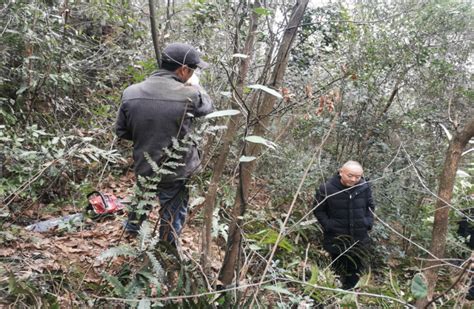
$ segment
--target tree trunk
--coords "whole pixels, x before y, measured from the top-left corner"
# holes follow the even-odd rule
[[[450,203],[455,182],[456,174],[463,150],[469,141],[474,135],[474,117],[471,118],[465,127],[460,131],[456,133],[450,142],[446,155],[443,170],[440,176],[440,182],[438,191],[438,195],[432,233],[432,238],[430,248],[430,252],[439,259],[443,258],[445,251],[449,216],[448,218],[450,208],[448,204]],[[438,267],[435,265],[441,265],[442,261],[434,261],[427,262],[425,274],[428,284],[428,297],[417,302],[417,308],[423,308],[427,305],[429,300],[432,299],[438,276]]]
[[[251,175],[255,169],[256,164],[255,160],[247,163],[240,163],[239,168],[240,175],[238,188],[233,210],[233,216],[232,221],[229,226],[229,234],[226,252],[219,278],[224,285],[229,285],[233,280],[240,252],[241,238],[241,217],[245,212],[250,185],[252,179]],[[277,54],[276,65],[272,73],[272,76],[268,86],[278,89],[281,87],[284,75],[286,71],[289,54],[291,46],[296,36],[297,31],[307,5],[309,0],[301,0],[296,3],[294,7]],[[273,109],[276,97],[266,93],[263,96],[263,101],[258,112],[256,125],[253,134],[263,136],[270,120],[269,115]],[[244,144],[243,155],[257,157],[260,152],[260,147],[256,144],[249,143],[248,146]]]
[[[158,67],[160,66],[160,58],[161,58],[159,46],[159,39],[156,26],[156,12],[154,2],[154,0],[149,0],[150,21],[151,31],[152,38],[155,55]]]
[[[227,130],[223,139],[223,144],[217,162],[213,169],[213,174],[206,197],[204,209],[204,216],[205,220],[202,244],[202,251],[201,262],[207,274],[209,268],[208,258],[211,242],[211,237],[212,219],[215,206],[218,185],[223,173],[225,165],[230,149],[231,144],[235,137],[239,125],[238,116],[234,116],[227,122]],[[251,15],[248,33],[244,47],[241,53],[249,56],[242,60],[233,95],[232,108],[237,109],[240,107],[235,100],[242,98],[244,85],[247,78],[250,63],[254,48],[255,35],[257,28],[258,14],[254,12]],[[261,6],[259,1],[255,1],[254,8]],[[238,46],[238,33],[236,36],[236,46]]]

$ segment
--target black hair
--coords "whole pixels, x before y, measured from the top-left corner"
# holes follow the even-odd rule
[[[168,62],[162,61],[161,64],[161,69],[163,69],[174,72],[175,71],[181,67],[182,65],[178,63],[174,62]],[[186,66],[187,66],[192,69],[196,69],[197,67],[197,65],[186,64]]]

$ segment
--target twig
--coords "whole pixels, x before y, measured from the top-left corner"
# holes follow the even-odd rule
[[[294,195],[293,199],[284,221],[280,228],[280,231],[274,244],[270,255],[268,259],[260,281],[261,284],[257,286],[257,288],[254,294],[254,297],[250,306],[251,308],[256,298],[258,293],[261,285],[264,281],[265,276],[269,269],[271,262],[281,240],[285,234],[286,226],[293,211],[297,199],[299,195],[305,180],[311,168],[319,153],[329,137],[332,131],[335,126],[338,115],[333,118],[330,128],[322,140],[318,148],[319,151],[315,151],[312,157],[305,170],[302,178],[295,194]]]
[[[98,182],[98,184],[100,184],[102,180],[104,173],[110,161],[109,157],[107,157],[107,160],[101,173]],[[115,135],[111,143],[110,147],[109,152],[112,150],[115,143],[117,139],[117,135],[116,137]]]
[[[308,243],[308,244],[305,251],[305,257],[303,266],[302,275],[303,281],[306,282],[306,277],[305,275],[306,271],[306,267],[308,259],[308,254],[310,246],[310,243]]]
[[[472,222],[474,220],[465,215],[461,210],[455,207],[450,203],[446,201],[428,188],[424,182],[418,170],[414,164],[411,160],[410,156],[404,146],[402,146],[404,152],[410,164],[414,169],[416,175],[419,180],[422,187],[438,200],[440,200],[446,205],[444,206],[436,209],[431,212],[435,212],[443,208],[448,207],[452,208],[453,209],[459,213],[464,216],[466,216],[467,220]]]
[[[355,242],[344,251],[335,258],[324,270],[325,271],[329,269],[337,260],[347,252],[359,242],[359,240],[358,240]]]
[[[455,282],[446,290],[442,293],[437,296],[428,302],[424,307],[425,309],[428,308],[429,308],[429,306],[437,300],[445,295],[458,284],[461,279],[466,272],[469,267],[470,269],[471,263],[471,258],[469,258],[468,261],[463,268],[461,273]]]
[[[254,283],[250,284],[242,285],[236,287],[224,289],[218,291],[210,292],[205,292],[197,294],[187,295],[170,296],[154,298],[147,298],[151,301],[159,301],[180,300],[193,298],[197,298],[205,296],[209,296],[223,293],[230,292],[237,290],[245,289],[250,287],[254,287],[261,284],[259,283]],[[108,297],[104,297],[96,295],[92,295],[97,299],[112,300],[126,302],[139,302],[140,300],[135,298],[131,299],[123,298]],[[267,280],[263,283],[268,283],[275,280]]]
[[[308,283],[297,280],[284,278],[278,278],[288,282],[295,283],[312,287],[312,288],[329,291],[346,293],[347,294],[352,294],[358,296],[366,296],[370,297],[381,298],[391,300],[402,304],[410,308],[417,308],[406,302],[406,301],[389,296],[386,295],[354,291],[335,288],[330,288],[313,284]]]
[[[201,274],[205,281],[207,285],[208,290],[211,290],[212,288],[212,287],[205,273],[203,268],[200,263],[195,260],[192,256],[192,255],[184,253],[187,257],[190,260],[194,263],[201,273]]]
[[[386,227],[396,234],[397,235],[406,240],[418,248],[432,257],[436,260],[453,267],[461,269],[462,268],[454,264],[447,262],[431,253],[429,250],[418,244],[410,239],[409,239],[390,226],[390,225],[385,222],[378,216],[373,212],[374,218],[375,218],[379,221]]]
[[[161,301],[180,300],[214,295],[253,287],[257,287],[267,283],[274,282],[275,280],[281,283],[294,283],[311,287],[317,289],[355,295],[371,297],[385,299],[393,301],[404,305],[409,308],[415,308],[414,306],[406,302],[406,301],[389,296],[386,295],[355,291],[332,288],[311,284],[298,280],[278,277],[278,278],[271,279],[254,283],[243,285],[236,287],[224,289],[218,291],[210,292],[205,292],[197,294],[172,296],[153,298],[147,298],[151,301]],[[104,297],[96,295],[92,295],[98,299],[111,300],[125,302],[138,302],[139,300],[135,298],[131,299],[124,298],[108,297]]]

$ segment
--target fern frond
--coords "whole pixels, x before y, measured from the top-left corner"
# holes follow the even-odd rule
[[[144,221],[139,231],[139,250],[143,251],[144,250],[146,249],[148,243],[149,245],[151,238],[151,229],[149,221]]]
[[[173,159],[181,159],[183,156],[176,153],[177,152],[173,152],[168,148],[164,148],[163,150],[167,157]]]
[[[155,249],[160,240],[159,236],[158,235],[156,236],[155,237],[151,239],[149,247],[150,250]]]
[[[154,286],[158,289],[161,287],[161,282],[151,273],[146,270],[141,270],[138,274],[144,278],[144,280],[147,280],[147,283],[145,283],[149,286],[150,284]]]
[[[172,175],[177,174],[173,171],[167,170],[168,169],[161,168],[159,171],[161,175]]]
[[[150,165],[152,169],[156,176],[154,177],[153,178],[154,181],[162,175],[162,173],[160,173],[160,168],[157,164],[151,157],[148,152],[144,152],[144,156],[146,160]]]
[[[172,148],[173,150],[182,152],[186,152],[190,149],[188,147],[184,147],[179,144],[187,143],[189,137],[187,138],[185,138],[180,141],[178,141],[174,136],[172,139]]]
[[[139,296],[143,289],[143,286],[141,282],[135,278],[134,278],[125,286],[126,295],[123,296],[129,299],[137,299],[138,294]],[[130,305],[133,305],[137,302],[134,300],[133,302],[129,302]]]
[[[97,257],[98,260],[103,261],[109,258],[113,258],[121,256],[128,256],[133,257],[137,256],[138,252],[128,244],[124,244],[116,247],[110,248],[106,250]]]
[[[185,163],[176,162],[172,161],[168,161],[168,162],[163,163],[163,166],[170,167],[174,168],[182,166],[185,166]]]
[[[105,279],[111,284],[114,289],[114,291],[116,295],[121,297],[125,297],[127,293],[126,294],[126,289],[121,283],[116,276],[112,276],[104,272],[102,274]]]
[[[164,275],[164,270],[163,268],[157,259],[152,252],[146,252],[146,253],[150,260],[152,267],[154,275],[161,281],[163,279]]]
[[[177,285],[175,290],[178,294],[179,295],[183,289],[184,283],[184,268],[181,268],[178,279]]]

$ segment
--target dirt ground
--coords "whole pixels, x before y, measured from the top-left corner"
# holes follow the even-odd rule
[[[100,284],[102,279],[101,273],[107,270],[110,271],[123,262],[120,258],[116,258],[109,267],[110,259],[102,260],[98,258],[107,249],[126,243],[134,244],[138,239],[123,232],[123,223],[126,218],[126,213],[121,213],[108,218],[97,221],[87,218],[81,225],[73,227],[61,226],[50,231],[41,233],[29,231],[18,222],[7,225],[5,231],[0,231],[0,285],[7,286],[12,273],[19,281],[26,280],[32,280],[39,275],[56,274],[82,274],[75,280],[79,287],[91,284]],[[181,255],[188,260],[199,262],[201,248],[201,221],[193,216],[190,222],[187,222],[180,236],[181,246]],[[110,180],[101,191],[114,194],[121,198],[128,196],[133,186],[133,180],[128,174],[117,181]],[[45,216],[37,215],[45,212],[40,209],[45,205],[35,205],[22,214],[21,222],[34,222],[51,219],[51,215]],[[210,263],[212,271],[217,274],[225,253],[214,243],[211,249]],[[79,212],[74,206],[67,206],[53,217],[59,217]],[[148,216],[152,227],[158,221],[156,209]]]

